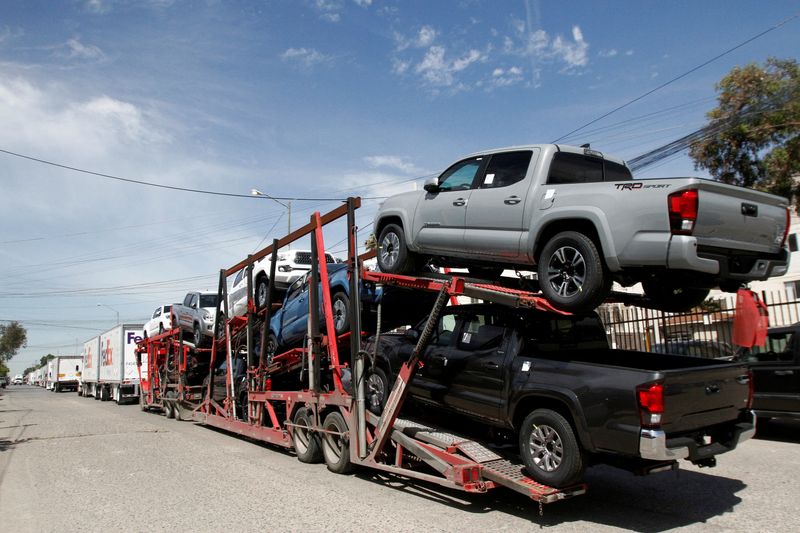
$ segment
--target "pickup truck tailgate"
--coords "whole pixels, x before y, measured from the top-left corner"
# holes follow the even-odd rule
[[[725,249],[729,248],[764,253],[776,253],[780,251],[787,223],[786,200],[777,196],[753,190],[712,181],[699,179],[687,188],[698,189],[698,209],[697,218],[692,235],[698,239],[698,245]]]
[[[662,427],[668,436],[711,426],[738,418],[747,405],[750,384],[748,371],[745,365],[731,364],[722,366],[697,367],[690,370],[682,370],[666,371],[664,381],[664,412]]]

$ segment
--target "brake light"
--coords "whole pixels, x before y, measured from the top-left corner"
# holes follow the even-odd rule
[[[637,388],[637,394],[640,410],[640,419],[643,427],[656,427],[661,425],[664,408],[663,384],[659,383],[653,383],[642,385]]]
[[[784,233],[781,245],[781,247],[785,246],[786,244],[789,233],[790,227],[790,213],[789,208],[786,208],[785,222],[786,222]]]
[[[697,218],[698,210],[698,190],[693,189],[683,191],[674,193],[668,196],[668,201],[670,229],[673,234],[681,234],[688,235],[692,233]]]

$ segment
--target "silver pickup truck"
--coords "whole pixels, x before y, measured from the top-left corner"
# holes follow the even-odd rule
[[[470,155],[425,183],[424,190],[392,196],[381,205],[374,222],[378,243],[378,266],[383,272],[410,273],[429,261],[440,266],[469,268],[473,275],[492,278],[506,269],[536,271],[542,293],[555,307],[572,312],[593,309],[608,297],[613,280],[627,287],[640,281],[651,306],[668,311],[684,311],[704,301],[711,287],[733,292],[745,283],[785,274],[789,256],[786,241],[789,225],[788,201],[782,197],[699,178],[634,179],[622,160],[582,147],[546,144],[493,150]]]
[[[192,341],[198,348],[202,343],[205,337],[213,337],[218,297],[216,292],[193,291],[186,294],[184,301],[180,304],[173,304],[171,310],[173,327],[180,327],[182,332],[192,332]]]

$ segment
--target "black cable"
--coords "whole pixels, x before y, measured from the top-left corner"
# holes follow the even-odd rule
[[[752,37],[723,52],[686,72],[623,104],[558,138],[551,142],[556,143],[591,125],[628,106],[681,79],[745,45],[782,26],[794,19],[800,17],[800,12],[795,14]]]
[[[3,149],[0,149],[1,153],[60,168],[104,178],[135,184],[172,190],[220,196],[255,199],[267,199],[293,201],[339,201],[344,202],[347,198],[326,198],[263,196],[258,196],[247,194],[229,193],[225,192],[181,187],[162,184],[140,180],[131,179],[74,167],[18,153]],[[363,200],[369,200],[384,199],[387,197],[364,197]]]

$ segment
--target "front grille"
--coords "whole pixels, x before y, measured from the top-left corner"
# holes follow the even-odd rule
[[[296,252],[295,256],[295,260],[294,262],[298,264],[311,265],[312,261],[311,254],[310,252]]]

